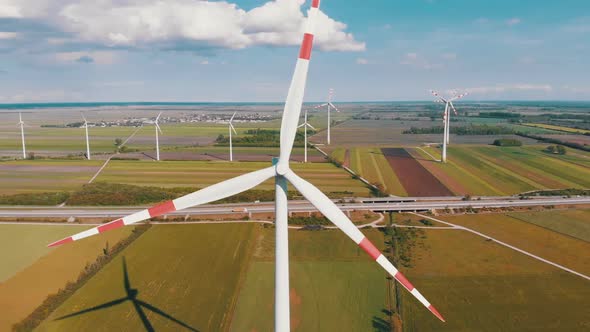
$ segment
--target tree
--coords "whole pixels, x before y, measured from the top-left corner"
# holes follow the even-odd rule
[[[548,146],[546,149],[547,152],[551,153],[555,153],[556,149],[556,147],[554,146]]]
[[[564,146],[559,145],[557,147],[556,145],[556,150],[559,155],[564,155],[566,154],[566,150]]]
[[[122,142],[123,142],[121,138],[116,138],[115,141],[114,145],[117,147],[121,146]]]

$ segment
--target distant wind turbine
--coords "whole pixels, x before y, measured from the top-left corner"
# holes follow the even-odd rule
[[[89,132],[87,119],[85,117],[83,113],[82,116],[82,117],[84,120],[85,135],[86,141],[86,156],[87,160],[90,160],[91,158],[90,152],[89,137]]]
[[[441,97],[437,91],[431,90],[431,92],[434,96],[438,98],[435,102],[444,103],[445,105],[445,110],[443,116],[444,130],[443,137],[443,141],[442,162],[446,164],[447,158],[447,146],[450,141],[450,112],[451,108],[456,115],[458,115],[457,111],[453,104],[453,101],[459,100],[467,95],[467,93],[460,94],[448,99]]]
[[[161,129],[159,125],[159,120],[162,114],[162,112],[160,112],[156,119],[154,123],[155,125],[156,143],[156,160],[159,161],[160,161],[159,138],[159,134],[163,133],[162,132]]]
[[[229,138],[230,156],[230,161],[233,161],[233,153],[232,138],[233,140],[232,134],[232,130],[237,136],[237,133],[232,123],[235,116],[237,112],[235,112],[232,116],[229,122],[229,129],[228,127],[229,133]]]
[[[22,119],[22,115],[19,111],[19,123],[17,123],[17,126],[20,126],[21,130],[22,149],[23,159],[27,159],[26,152],[25,136],[24,131],[24,123]]]
[[[328,115],[327,140],[327,144],[330,145],[331,143],[331,110],[332,108],[337,111],[339,111],[338,109],[332,102],[334,91],[334,89],[330,88],[328,98],[328,102],[321,105],[314,107],[317,108],[327,107]]]
[[[298,126],[298,128],[304,127],[304,134],[305,140],[304,138],[305,143],[304,150],[304,162],[307,163],[308,159],[308,151],[307,153],[308,145],[308,140],[307,129],[308,127],[312,129],[312,130],[316,130],[308,121],[308,111],[309,110],[305,109],[304,123]]]

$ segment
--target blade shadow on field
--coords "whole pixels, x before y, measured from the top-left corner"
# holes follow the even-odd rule
[[[190,331],[199,332],[198,330],[154,306],[137,298],[139,293],[137,289],[132,288],[128,275],[126,261],[123,256],[123,277],[124,275],[123,285],[126,293],[125,297],[111,301],[73,313],[56,318],[56,321],[62,320],[81,315],[91,312],[106,309],[120,304],[129,301],[132,303],[137,314],[141,320],[146,331],[150,332],[154,332],[155,330],[147,316],[144,309],[148,310],[185,328]]]

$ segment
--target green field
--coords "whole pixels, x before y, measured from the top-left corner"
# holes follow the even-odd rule
[[[90,227],[87,226],[50,226],[2,225],[2,236],[7,244],[1,258],[3,274],[11,269],[11,277],[0,282],[0,311],[4,314],[0,315],[0,331],[9,331],[12,325],[22,320],[44,301],[47,296],[55,293],[69,282],[74,282],[87,264],[94,262],[98,255],[101,255],[107,243],[111,246],[130,235],[134,227],[128,227],[113,231],[98,237],[91,238],[53,249],[46,249],[47,244]],[[13,262],[5,267],[4,262]]]
[[[166,187],[173,187],[188,186],[201,188],[239,175],[269,167],[271,163],[253,162],[244,162],[238,163],[222,162],[188,161],[169,162],[165,161],[157,163],[150,161],[111,161],[96,180],[97,181],[142,185],[148,185]],[[366,196],[370,193],[362,182],[352,179],[349,173],[328,163],[312,163],[304,164],[292,164],[293,170],[310,182],[317,186],[326,193],[351,192],[355,195]],[[274,190],[274,180],[269,180],[258,187],[257,189]]]
[[[588,242],[590,242],[590,210],[584,209],[575,210],[565,210],[534,212],[508,213],[507,215],[515,219],[533,224],[553,231],[559,233]]]
[[[229,324],[241,277],[247,265],[256,225],[178,225],[154,226],[122,252],[61,306],[36,331],[140,331],[147,328],[130,301],[63,320],[57,318],[120,298],[125,297],[122,261],[125,256],[131,288],[138,290],[137,299],[157,308],[165,314],[199,331],[223,331]],[[180,331],[187,330],[171,320],[144,308],[148,320],[155,330]]]
[[[402,318],[404,331],[578,331],[587,330],[590,325],[590,316],[587,311],[590,306],[590,288],[587,281],[484,239],[462,231],[448,230],[428,230],[422,246],[415,246],[415,254],[419,258],[413,261],[414,267],[404,270],[407,276],[441,313],[446,319],[447,323],[441,323],[410,295],[402,291]]]
[[[373,320],[384,316],[382,312],[386,304],[387,286],[384,271],[361,250],[355,244],[339,231],[308,232],[291,230],[289,238],[290,244],[291,320],[292,331],[373,331]],[[269,331],[273,329],[274,302],[274,231],[263,229],[258,237],[252,264],[250,265],[244,285],[240,293],[231,331]],[[383,238],[381,232],[371,230],[366,233],[379,248],[383,247]]]

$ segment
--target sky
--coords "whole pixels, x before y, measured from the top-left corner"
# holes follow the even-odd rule
[[[296,59],[310,0],[230,0],[224,1],[176,0],[0,0],[0,103],[49,102],[167,101],[174,102],[280,102],[285,98]],[[373,0],[369,1],[323,0],[306,93],[306,101],[326,100],[329,88],[334,88],[334,101],[389,101],[430,100],[430,88],[450,95],[453,91],[468,92],[470,100],[590,100],[590,0]]]

